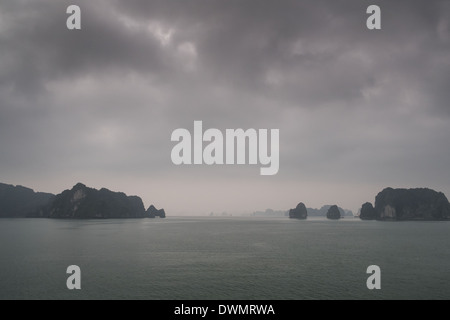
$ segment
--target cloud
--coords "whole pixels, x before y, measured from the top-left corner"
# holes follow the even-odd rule
[[[303,201],[319,207],[328,198],[345,199],[342,205],[355,209],[385,186],[430,186],[450,194],[448,137],[450,64],[450,9],[447,1],[377,1],[382,11],[382,30],[370,31],[365,28],[367,1],[205,1],[105,1],[12,1],[0,4],[0,169],[4,182],[24,184],[45,191],[57,192],[80,181],[98,187],[105,187],[142,195],[147,205],[156,202],[174,212],[185,212],[188,207],[195,211],[255,210],[267,207],[284,208]],[[264,180],[258,176],[258,167],[177,167],[170,162],[171,132],[180,126],[192,130],[193,120],[202,120],[206,128],[280,128],[280,170],[278,175]],[[69,31],[65,26],[69,4],[80,5],[82,13],[82,31]],[[209,200],[199,204],[197,196],[203,191]],[[273,196],[237,197],[248,192]],[[210,187],[220,185],[215,194]],[[304,200],[299,190],[308,195]]]

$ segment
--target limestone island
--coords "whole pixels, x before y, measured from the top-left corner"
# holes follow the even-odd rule
[[[448,200],[444,194],[427,188],[422,188],[404,189],[384,188],[375,198],[375,206],[368,202],[364,203],[361,208],[359,217],[363,220],[374,220],[409,221],[417,220],[422,221],[441,221],[450,220],[450,205]]]
[[[339,210],[337,205],[333,205],[328,209],[327,214],[327,218],[333,220],[339,220],[341,218],[341,214]]]
[[[29,217],[40,218],[73,219],[106,219],[129,218],[154,218],[156,217],[165,218],[166,215],[164,209],[156,209],[152,204],[146,211],[141,197],[135,196],[128,196],[124,193],[111,191],[105,188],[98,190],[88,187],[81,183],[77,183],[71,190],[66,190],[57,195],[46,193],[35,192],[31,189],[20,186],[16,186],[4,184],[0,184],[0,217],[17,218]]]
[[[307,219],[308,216],[319,217],[326,217],[332,220],[337,220],[345,216],[349,216],[353,217],[353,213],[349,210],[345,210],[341,208],[336,205],[325,205],[319,209],[307,208],[303,202],[301,202],[294,208],[289,210],[286,215],[287,215],[292,219],[298,219],[302,220]]]

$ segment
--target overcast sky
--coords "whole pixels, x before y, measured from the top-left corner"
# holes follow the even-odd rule
[[[172,0],[88,0],[84,1],[28,0],[0,0],[0,182],[25,185],[36,190],[57,193],[80,182],[92,187],[109,189],[141,196],[146,206],[164,207],[168,215],[219,212],[236,213],[267,209],[289,209],[302,200],[309,208],[331,203],[356,211],[385,187],[429,187],[450,194],[450,1],[356,1]],[[171,160],[171,132],[177,128],[193,129],[193,120],[202,120],[204,128],[280,129],[280,170],[275,176],[259,176],[260,165],[175,166]],[[71,3],[81,7],[81,30],[68,30],[66,9]],[[366,9],[372,3],[381,7],[381,30],[368,30]]]

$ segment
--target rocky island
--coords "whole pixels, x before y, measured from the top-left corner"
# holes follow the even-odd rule
[[[298,219],[307,219],[308,216],[319,217],[326,217],[329,219],[336,220],[341,218],[345,216],[349,216],[353,217],[353,213],[349,210],[345,210],[341,208],[336,205],[325,205],[318,209],[307,208],[303,202],[300,202],[294,209],[290,209],[286,214],[289,218]]]
[[[444,194],[427,188],[401,189],[385,188],[375,196],[375,206],[368,202],[363,204],[360,213],[361,220],[392,220],[396,221],[419,220],[427,221],[438,220],[450,220],[450,205],[448,200]]]
[[[146,214],[148,218],[154,218],[156,217],[165,218],[165,213],[164,209],[156,209],[153,205],[149,205],[151,206],[147,209]]]
[[[295,209],[290,209],[289,212],[289,218],[302,219],[306,219],[307,217],[307,210],[305,204],[302,202],[300,202],[296,207]]]
[[[22,218],[27,217],[39,207],[43,206],[50,202],[55,196],[50,193],[35,192],[31,189],[21,186],[16,186],[0,183],[0,218]]]
[[[337,220],[341,218],[341,214],[339,209],[337,205],[331,205],[327,212],[327,218],[333,220]]]
[[[156,217],[165,218],[165,213],[164,209],[157,210],[152,204],[146,211],[141,197],[135,196],[128,196],[124,193],[111,191],[105,188],[98,190],[88,187],[82,183],[78,183],[70,190],[66,190],[57,195],[45,193],[36,193],[32,190],[24,187],[0,184],[0,217],[34,217],[64,219],[97,219],[120,218],[154,218]]]
[[[325,205],[318,209],[307,208],[309,217],[310,216],[323,217],[326,217],[328,212],[332,206],[333,205]],[[354,217],[354,216],[351,210],[344,209],[338,206],[337,207],[340,213],[340,217],[342,218],[347,217]]]

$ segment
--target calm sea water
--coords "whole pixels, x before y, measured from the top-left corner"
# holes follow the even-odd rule
[[[283,218],[202,218],[170,217],[165,219],[76,221],[37,219],[0,219],[0,299],[450,299],[450,222],[382,222],[345,219],[338,221],[315,219],[300,221]],[[73,263],[81,268],[81,290],[68,290],[66,286],[66,268]],[[381,267],[381,290],[368,290],[366,268],[374,264]]]

